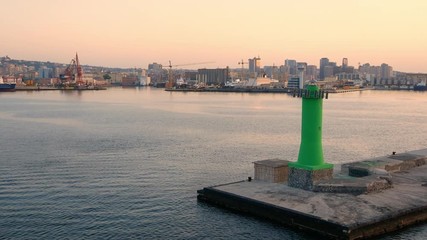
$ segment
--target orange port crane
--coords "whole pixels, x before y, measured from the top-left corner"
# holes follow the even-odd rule
[[[167,82],[165,87],[168,88],[172,88],[175,84],[175,83],[172,76],[172,67],[177,67],[186,66],[197,65],[206,64],[215,63],[213,62],[206,62],[190,63],[174,65],[173,66],[170,60],[169,61],[169,65],[166,67],[169,67],[168,72],[168,82]]]
[[[79,62],[78,54],[76,52],[76,57],[73,59],[72,59],[70,63],[64,71],[64,73],[59,75],[62,82],[70,83],[74,82],[78,85],[84,84],[83,83],[83,79],[82,81],[83,73],[82,68]]]

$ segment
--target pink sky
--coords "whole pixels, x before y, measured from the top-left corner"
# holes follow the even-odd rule
[[[239,67],[238,63],[242,58],[246,60],[259,55],[262,60],[262,65],[282,65],[285,59],[294,59],[318,66],[320,57],[326,57],[340,64],[343,57],[348,57],[350,65],[369,62],[372,66],[387,63],[396,70],[411,72],[427,72],[427,1],[423,0],[396,1],[392,0],[320,0],[266,0],[262,1],[240,0],[217,0],[213,1],[187,0],[152,1],[138,0],[76,0],[72,1],[60,0],[55,1],[45,0],[0,0],[1,4],[0,25],[2,32],[0,43],[0,56],[8,55],[15,59],[21,59],[60,62],[68,63],[77,50],[82,64],[113,67],[138,67],[147,68],[148,63],[155,62],[167,64],[169,59],[174,64],[214,61],[214,64],[203,65],[203,67]]]

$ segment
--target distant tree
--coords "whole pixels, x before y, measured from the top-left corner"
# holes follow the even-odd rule
[[[111,76],[108,74],[104,74],[103,77],[103,79],[107,81],[107,80],[111,79]]]

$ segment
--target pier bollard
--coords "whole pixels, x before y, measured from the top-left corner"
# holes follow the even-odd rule
[[[288,164],[289,168],[289,176],[288,185],[292,187],[308,190],[312,190],[315,182],[321,180],[331,179],[333,171],[333,164],[325,163],[323,158],[322,137],[322,118],[323,98],[328,95],[320,90],[313,80],[304,90],[300,90],[302,94],[297,95],[302,97],[302,114],[301,137],[301,141],[298,158],[298,162],[291,162]]]

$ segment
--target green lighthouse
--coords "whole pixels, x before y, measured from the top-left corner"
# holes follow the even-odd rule
[[[333,164],[325,163],[323,158],[322,135],[322,118],[323,98],[327,97],[327,93],[321,91],[314,81],[313,81],[304,88],[293,94],[302,98],[302,114],[301,137],[301,141],[298,158],[297,162],[293,162],[289,163],[289,180],[288,184],[293,187],[301,188],[309,190],[313,188],[315,181],[328,179],[332,178]]]

